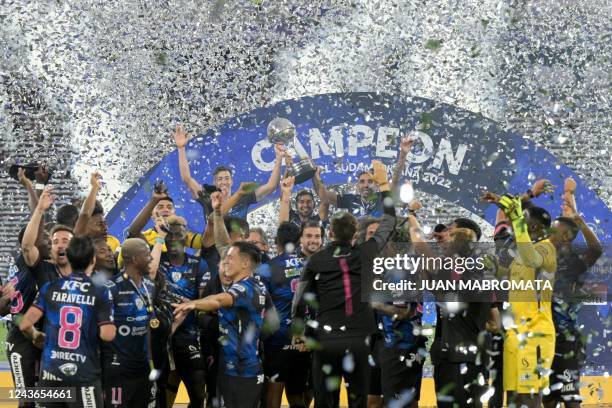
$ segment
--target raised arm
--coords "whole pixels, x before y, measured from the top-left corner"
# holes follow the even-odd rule
[[[404,172],[406,164],[406,160],[407,156],[411,149],[415,140],[407,136],[401,137],[399,155],[397,163],[392,176],[391,185],[394,192],[395,193],[399,192],[397,190],[400,185],[400,180]]]
[[[80,211],[76,224],[74,228],[74,235],[84,235],[87,231],[87,225],[93,213],[95,206],[97,194],[101,187],[101,183],[100,181],[101,177],[100,173],[96,171],[97,172],[92,173],[90,179],[91,189],[89,194],[83,204]]]
[[[217,191],[211,194],[211,203],[213,210],[213,230],[215,245],[220,254],[223,250],[223,249],[230,245],[230,239],[229,234],[226,228],[224,219],[221,211],[222,201],[222,193]]]
[[[281,193],[280,201],[279,220],[279,225],[284,222],[288,222],[290,217],[291,199],[291,195],[295,180],[294,176],[283,178],[280,185]]]
[[[222,308],[227,308],[232,306],[234,302],[233,296],[225,292],[218,294],[208,296],[202,299],[192,300],[184,303],[176,304],[171,304],[174,308],[174,315],[179,316],[182,314],[186,314],[194,310],[199,310],[209,312],[218,310]]]
[[[259,187],[255,190],[256,200],[259,201],[274,191],[279,183],[280,179],[281,172],[281,168],[284,155],[284,146],[280,144],[274,145],[275,156],[275,160],[274,167],[267,182]]]
[[[239,189],[226,200],[223,201],[221,205],[221,211],[223,215],[227,214],[231,209],[241,201],[243,197],[250,193],[258,188],[257,183],[253,182],[241,182]]]
[[[536,251],[528,232],[527,224],[522,209],[521,198],[505,194],[499,200],[498,204],[504,212],[511,222],[515,237],[515,241],[517,245],[517,251],[521,260],[522,264],[531,268],[538,268],[543,264],[544,260],[541,254]]]
[[[319,196],[321,200],[333,205],[337,207],[337,200],[338,194],[334,192],[327,189],[325,185],[322,181],[320,176],[321,168],[317,166],[317,171],[312,179],[313,184],[313,188]]]
[[[43,218],[44,214],[54,201],[52,187],[46,186],[39,199],[37,206],[33,212],[25,230],[21,245],[21,249],[23,254],[26,265],[30,267],[35,265],[39,258],[39,252],[36,243],[42,218]]]
[[[154,191],[150,199],[147,203],[134,219],[130,225],[128,231],[128,237],[132,238],[140,236],[141,232],[151,217],[154,209],[161,199],[168,197],[166,193],[158,193]]]
[[[159,268],[162,253],[165,242],[165,238],[167,234],[167,224],[164,218],[160,216],[156,220],[156,226],[157,236],[156,236],[153,248],[151,250],[151,255],[152,259],[149,265],[149,275],[150,279],[154,281]]]
[[[373,171],[372,178],[379,186],[383,201],[383,208],[384,214],[374,235],[362,245],[371,245],[370,241],[374,240],[376,247],[372,249],[377,253],[383,249],[395,227],[396,218],[395,209],[391,192],[391,188],[389,183],[385,165],[381,162],[373,159],[372,163]]]
[[[202,185],[191,177],[190,169],[186,152],[186,146],[190,139],[190,137],[185,130],[181,126],[177,126],[173,134],[174,141],[177,147],[179,159],[179,169],[181,178],[190,191],[194,199],[198,197],[198,193],[202,190]]]

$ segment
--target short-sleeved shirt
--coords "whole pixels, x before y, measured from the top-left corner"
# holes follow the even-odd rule
[[[8,275],[8,283],[12,285],[15,290],[12,299],[10,309],[10,314],[13,316],[20,313],[25,313],[34,301],[38,292],[37,284],[25,262],[23,255],[19,254],[12,264],[9,266]]]
[[[255,191],[253,191],[243,196],[242,196],[238,203],[230,209],[227,215],[244,219],[246,219],[248,214],[249,206],[257,202]]]
[[[369,200],[363,201],[361,195],[346,193],[338,194],[336,207],[347,209],[350,213],[359,218],[367,216],[374,217],[380,217],[383,215],[384,211],[383,201],[381,193],[374,193]]]
[[[155,289],[154,282],[144,277],[137,291],[136,284],[126,275],[120,273],[105,283],[112,295],[114,306],[114,316],[117,333],[112,343],[104,343],[102,355],[105,367],[136,375],[149,374],[149,348],[147,337],[149,330],[150,313],[146,310],[149,304],[152,308]]]
[[[94,382],[100,378],[101,371],[100,367],[98,327],[113,323],[113,306],[110,292],[107,287],[95,285],[90,278],[83,273],[75,271],[69,276],[49,282],[42,286],[33,305],[44,313],[44,327],[46,338],[41,360],[41,380],[60,381],[80,384]]]
[[[168,290],[181,297],[191,300],[199,298],[199,291],[205,287],[212,277],[206,261],[199,257],[185,254],[185,259],[183,264],[178,266],[171,264],[166,254],[162,252],[158,273],[164,273],[166,279]],[[194,313],[190,312],[186,317],[184,321],[175,333],[175,337],[182,337],[197,338],[198,332],[194,318]]]
[[[234,283],[227,291],[234,299],[232,307],[219,309],[219,329],[221,334],[219,341],[222,346],[220,367],[225,375],[243,377],[256,377],[262,374],[261,360],[259,354],[259,339],[264,320],[264,316],[266,308],[266,299],[269,299],[264,285],[258,277],[251,276]]]
[[[39,259],[34,266],[28,267],[29,271],[36,282],[38,288],[40,288],[46,283],[63,277],[58,267],[54,264],[45,260]]]
[[[303,258],[296,253],[290,254],[285,253],[270,260],[268,264],[263,264],[258,268],[257,273],[265,285],[272,300],[278,314],[280,326],[278,330],[266,340],[266,345],[279,346],[283,346],[291,343],[291,335],[290,331],[291,319],[291,309],[294,293],[299,282],[303,264]]]

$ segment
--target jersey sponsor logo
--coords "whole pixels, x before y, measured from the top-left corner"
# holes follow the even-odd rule
[[[528,360],[524,357],[521,359],[521,363],[523,367],[524,368],[529,368],[529,364]]]
[[[81,387],[81,392],[83,407],[86,408],[96,408],[95,393],[94,394],[95,387],[91,386],[86,386],[88,387]]]
[[[297,268],[292,268],[290,269],[286,269],[285,272],[285,276],[286,278],[290,278],[300,276],[300,270]]]
[[[259,299],[260,306],[261,305],[265,305],[266,296],[265,298],[265,296],[261,296],[260,294]]]
[[[59,351],[52,350],[50,358],[52,359],[56,359],[68,361],[72,361],[84,363],[86,362],[87,357],[83,355],[76,353],[74,353]]]
[[[180,280],[182,276],[182,273],[180,272],[172,272],[171,275],[172,280],[175,282],[181,281]]]
[[[25,388],[25,381],[23,373],[22,364],[21,366],[22,355],[19,353],[10,353],[10,363],[12,372],[15,380],[15,384],[16,388]]]
[[[73,303],[87,305],[95,305],[95,296],[78,294],[59,292],[52,292],[52,300],[56,302],[69,303]]]
[[[290,258],[285,260],[285,267],[288,268],[295,267],[293,268],[302,266],[302,258]]]
[[[61,290],[79,290],[82,292],[86,292],[88,291],[91,284],[88,282],[82,282],[74,280],[65,280],[61,286]]]
[[[42,378],[43,380],[58,381],[62,381],[62,379],[56,376],[45,370],[42,370]]]
[[[143,306],[144,308],[144,303],[142,299],[138,297],[135,301],[135,304],[138,310],[142,310]]]
[[[7,351],[10,352],[12,351],[14,347],[14,343],[11,343],[7,341],[5,343]]]
[[[257,376],[257,384],[263,384],[264,382],[264,376],[265,375],[261,374]]]
[[[69,376],[73,376],[77,373],[78,369],[77,365],[73,363],[66,363],[60,366],[59,365],[59,369],[64,375]]]

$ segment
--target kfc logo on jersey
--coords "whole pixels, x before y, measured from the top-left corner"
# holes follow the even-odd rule
[[[86,282],[81,282],[74,280],[66,280],[62,285],[61,290],[79,290],[82,292],[86,292],[88,291],[91,284],[92,283]]]

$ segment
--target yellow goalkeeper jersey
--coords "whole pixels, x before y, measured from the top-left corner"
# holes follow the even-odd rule
[[[541,255],[543,262],[539,268],[534,268],[523,264],[519,255],[515,258],[510,267],[510,280],[514,282],[533,283],[534,289],[510,290],[509,299],[518,333],[529,332],[548,334],[554,334],[555,332],[552,316],[552,289],[543,288],[543,280],[549,280],[550,288],[554,286],[554,274],[557,268],[556,249],[548,239],[544,239],[533,244],[535,250]],[[541,289],[537,290],[538,284]]]

